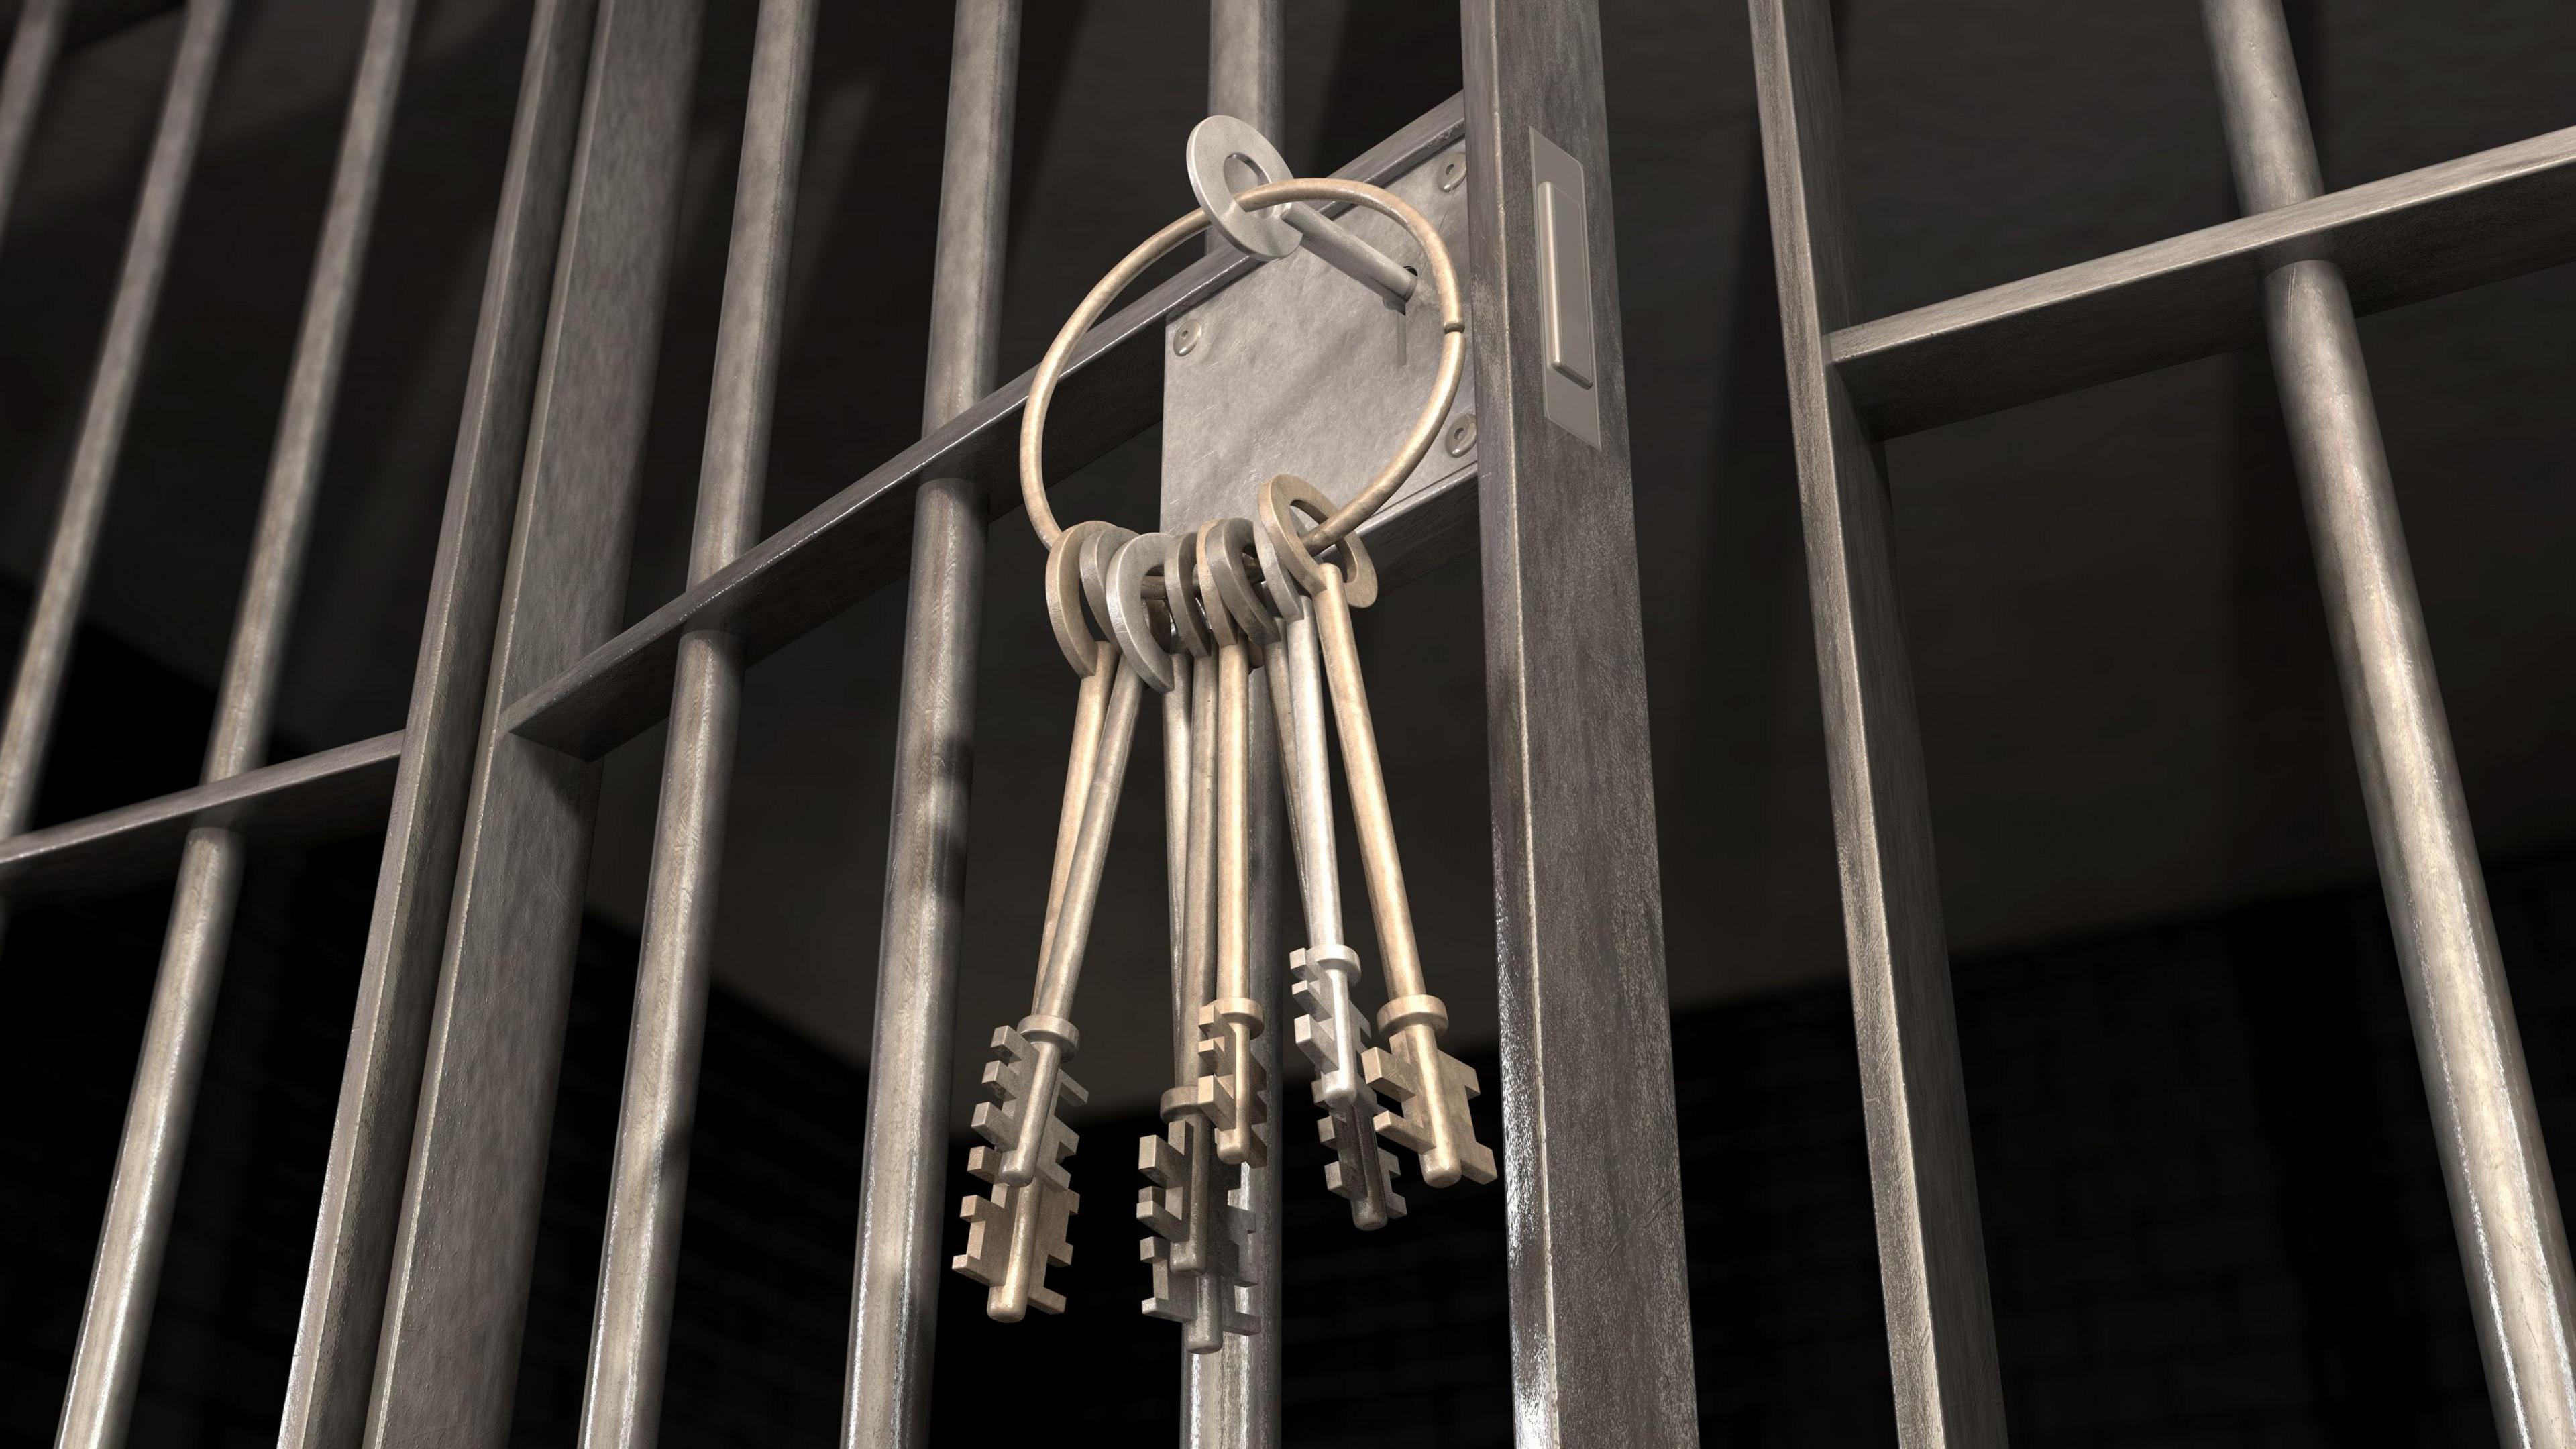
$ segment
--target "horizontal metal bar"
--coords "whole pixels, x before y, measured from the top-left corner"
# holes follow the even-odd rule
[[[2576,126],[1921,308],[1839,329],[1829,339],[1829,357],[1865,424],[1878,439],[1899,436],[2259,342],[2264,338],[2262,277],[2290,262],[2324,258],[2342,266],[2358,314],[2389,309],[2576,259]]]
[[[501,720],[504,730],[584,759],[595,759],[664,716],[680,636],[714,627],[737,635],[747,666],[841,612],[900,575],[909,556],[914,492],[925,478],[963,478],[987,484],[997,504],[1015,498],[1018,423],[1029,380],[1025,373],[775,534],[730,565],[508,705]],[[1049,420],[1048,470],[1057,478],[1102,456],[1155,422],[1160,404],[1162,323],[1168,316],[1203,303],[1259,265],[1246,255],[1208,256],[1093,329],[1069,361]],[[1453,97],[1335,174],[1365,181],[1392,180],[1457,142],[1464,133],[1461,103]],[[1473,537],[1436,531],[1418,536],[1434,540]],[[1410,541],[1417,535],[1389,534],[1390,542]]]
[[[385,819],[404,736],[395,731],[82,819],[0,840],[0,894],[14,901],[49,895],[100,893],[173,875],[188,831],[203,826],[221,827],[258,842],[309,842],[359,834],[380,826]]]

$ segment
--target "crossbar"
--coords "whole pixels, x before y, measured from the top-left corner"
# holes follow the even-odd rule
[[[2325,259],[2341,265],[2358,314],[2382,311],[2576,260],[2576,127],[2571,127],[1832,332],[1829,358],[1869,432],[1884,440],[2257,343],[2264,338],[2262,277],[2293,261]]]
[[[100,893],[169,878],[187,833],[200,826],[222,827],[260,843],[306,843],[362,834],[383,824],[404,739],[403,731],[395,731],[0,841],[0,894],[14,902],[36,897]]]
[[[511,703],[501,721],[507,731],[581,758],[595,759],[664,717],[680,636],[694,630],[721,628],[740,638],[745,665],[758,661],[902,576],[909,556],[913,496],[925,477],[961,477],[985,482],[998,502],[1015,499],[1017,427],[1030,378],[1025,373],[760,543],[748,553]],[[1088,464],[1152,425],[1159,416],[1162,324],[1167,317],[1202,304],[1261,264],[1257,258],[1232,253],[1205,257],[1092,330],[1068,361],[1049,421],[1048,469],[1057,478]],[[1337,176],[1380,183],[1402,175],[1465,135],[1462,102],[1454,96],[1344,167]],[[1406,510],[1409,527],[1387,535],[1390,544],[1461,542],[1467,536],[1438,502]],[[1464,491],[1445,505],[1456,509],[1473,495]]]

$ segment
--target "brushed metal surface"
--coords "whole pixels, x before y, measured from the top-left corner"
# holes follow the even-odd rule
[[[375,212],[414,11],[412,0],[375,0],[369,15],[246,572],[202,774],[211,783],[253,769],[263,757],[309,537],[358,288],[360,266]],[[71,1375],[58,1445],[109,1448],[125,1438],[158,1291],[159,1269],[169,1231],[247,847],[226,829],[199,825],[186,840],[151,1011]]]
[[[971,795],[976,674],[987,527],[985,490],[971,479],[942,477],[925,482],[916,496],[888,844],[841,1440],[846,1449],[915,1449],[927,1442],[944,1216],[947,1103]],[[933,430],[990,391],[996,369],[1020,32],[1019,0],[960,0],[955,19],[923,420]]]
[[[2576,1446],[2576,1321],[2566,1237],[2380,432],[2350,294],[2334,261],[2293,260],[2263,279],[2263,310],[2367,807],[2500,1441],[2515,1446]],[[2320,174],[2287,27],[2277,0],[2202,0],[2239,196],[2249,213],[2299,204],[2317,195]]]
[[[0,65],[0,237],[5,237],[6,223],[29,141],[64,40],[64,18],[70,0],[27,0],[18,13],[5,63]]]
[[[217,827],[260,842],[303,843],[365,833],[383,820],[406,736],[398,730],[89,817],[0,840],[0,896],[12,901],[96,894],[170,877],[186,835],[198,826]]]
[[[1279,1284],[1282,1171],[1274,1151],[1269,1161],[1241,1168],[1248,1233],[1239,1265],[1251,1280],[1247,1307],[1256,1329],[1251,1335],[1224,1334],[1216,1353],[1181,1353],[1181,1443],[1188,1449],[1272,1449],[1282,1432],[1280,1358],[1283,1324]],[[1266,711],[1252,710],[1247,833],[1245,936],[1250,970],[1247,992],[1277,1027],[1252,1043],[1262,1075],[1275,1099],[1281,1079],[1280,1043],[1285,1031],[1278,952],[1281,831],[1273,784],[1275,750],[1264,748]],[[1282,135],[1286,125],[1284,5],[1278,0],[1210,0],[1209,112],[1242,118],[1266,136]],[[1192,529],[1215,512],[1175,518],[1175,481],[1167,414],[1160,504],[1166,530]],[[1172,364],[1165,327],[1149,332],[1164,348],[1164,406],[1168,410]],[[1194,1019],[1174,1022],[1177,1039],[1195,1040],[1198,1025]],[[1211,261],[1227,256],[1230,246],[1211,235]],[[1270,263],[1237,281],[1257,280],[1274,268]],[[1354,211],[1345,220],[1357,226],[1364,218]],[[1213,730],[1213,710],[1200,725]]]
[[[1899,1441],[1910,1449],[2002,1445],[2006,1432],[1920,742],[1890,552],[1890,503],[1880,458],[1828,357],[1829,338],[1852,319],[1859,291],[1844,184],[1836,50],[1826,0],[1750,0],[1751,31],[1822,702]]]
[[[1501,1069],[1516,1437],[1521,1446],[1698,1444],[1629,462],[1629,440],[1598,12],[1591,0],[1466,0],[1463,11],[1468,167],[1471,193],[1468,298],[1479,414],[1481,555],[1501,1031]],[[1544,417],[1540,301],[1527,135],[1534,128],[1565,143],[1590,180],[1593,313],[1599,324],[1601,447],[1586,444]]]
[[[503,728],[584,759],[595,759],[662,717],[680,635],[694,628],[723,627],[743,639],[747,667],[893,580],[908,557],[915,495],[924,479],[958,477],[997,489],[997,510],[1015,493],[1019,414],[1029,378],[1023,374],[751,549],[742,558],[504,706]],[[1249,258],[1204,258],[1094,329],[1069,361],[1048,441],[1047,472],[1060,477],[1139,433],[1158,416],[1165,316],[1197,304],[1254,269]],[[1461,135],[1458,104],[1437,107],[1335,174],[1371,182],[1402,174]],[[1434,513],[1407,539],[1447,540],[1454,515]]]
[[[1876,320],[1839,325],[1829,336],[1829,357],[1865,428],[1882,440],[2253,344],[2265,335],[2260,279],[2291,260],[2329,259],[2342,268],[2356,313],[2381,311],[2576,260],[2576,126],[2337,192],[2308,196],[2226,223]]]
[[[231,16],[231,0],[191,0],[184,19],[94,373],[87,393],[58,512],[35,593],[0,732],[0,839],[22,831],[32,808],[129,418]]]
[[[1166,323],[1162,392],[1164,486],[1160,527],[1184,530],[1215,516],[1254,516],[1258,489],[1274,473],[1304,476],[1337,502],[1350,500],[1396,454],[1432,392],[1441,339],[1439,310],[1424,297],[1400,312],[1303,247],[1254,271],[1201,304],[1174,313]],[[1476,183],[1443,191],[1440,166],[1461,153],[1456,144],[1430,153],[1407,171],[1381,183],[1425,216],[1457,256],[1465,255],[1467,201]],[[1355,209],[1339,219],[1356,236],[1408,264],[1421,258],[1401,225],[1377,213]],[[1435,446],[1390,499],[1389,508],[1474,465],[1473,449],[1460,456]],[[1474,385],[1463,381],[1441,434],[1475,412]],[[1194,339],[1184,355],[1175,349],[1186,328]],[[1373,555],[1377,540],[1363,531]]]
[[[476,747],[595,17],[595,0],[539,0],[534,11],[427,603],[369,926],[281,1420],[280,1449],[350,1449],[361,1439],[371,1385]]]
[[[1547,367],[1542,376],[1547,416],[1596,447],[1600,441],[1595,325],[1590,306],[1590,256],[1584,176],[1580,162],[1534,129],[1529,133],[1530,165],[1534,191],[1533,226],[1542,296],[1540,333]]]
[[[369,1445],[498,1449],[507,1439],[597,787],[597,769],[498,729],[502,705],[611,637],[621,608],[698,48],[699,0],[607,0],[600,6],[469,803],[367,1425]]]
[[[579,1438],[585,1449],[653,1449],[659,1433],[712,963],[712,947],[741,705],[739,643],[718,629],[687,633],[680,643],[653,843]],[[816,0],[761,0],[757,16],[688,575],[694,584],[732,560],[757,537],[778,368],[780,330],[812,62]]]

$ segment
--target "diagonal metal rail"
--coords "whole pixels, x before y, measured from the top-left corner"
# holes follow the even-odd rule
[[[1018,421],[1029,378],[1025,375],[980,401],[553,678],[511,695],[502,717],[505,730],[581,758],[595,758],[663,717],[680,637],[694,629],[722,628],[740,638],[748,666],[900,577],[909,553],[915,493],[928,477],[967,477],[1015,496]],[[1068,363],[1049,432],[1048,472],[1059,478],[1142,432],[1158,417],[1163,320],[1203,302],[1253,269],[1258,262],[1241,256],[1204,258],[1093,329]],[[1464,131],[1460,103],[1453,99],[1425,115],[1335,174],[1375,182],[1394,178],[1456,143]],[[1401,556],[1411,544],[1454,545],[1462,539],[1454,509],[1471,500],[1453,486],[1389,519],[1389,539]],[[1414,571],[1430,563],[1414,553]]]
[[[1837,327],[1827,341],[1828,358],[1866,428],[1881,440],[2253,344],[2266,336],[2261,281],[2280,266],[2299,260],[2332,260],[2342,271],[2357,314],[2386,310],[2576,260],[2576,126],[2359,186],[2296,200],[2219,225],[1876,320]]]
[[[363,834],[383,823],[405,737],[397,731],[224,778],[160,797],[0,841],[0,896],[12,901],[103,893],[170,877],[189,832],[197,828],[219,828],[262,843],[306,843]]]

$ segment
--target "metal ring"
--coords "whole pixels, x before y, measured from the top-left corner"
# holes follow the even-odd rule
[[[1104,592],[1085,575],[1095,575],[1099,566],[1093,557],[1101,540],[1109,539],[1112,549],[1134,535],[1104,520],[1087,520],[1064,532],[1063,538],[1074,545],[1069,548],[1059,547],[1048,559],[1044,592],[1050,622],[1061,650],[1078,675],[1089,676],[1098,665],[1098,646],[1106,640],[1094,632],[1091,620],[1097,616],[1087,608],[1088,600],[1105,598]]]
[[[1185,150],[1185,168],[1194,194],[1206,205],[1209,198],[1222,198],[1221,204],[1208,208],[1212,227],[1237,249],[1268,260],[1285,257],[1300,247],[1302,236],[1285,218],[1285,204],[1254,214],[1246,211],[1234,198],[1235,189],[1226,173],[1229,162],[1239,160],[1257,173],[1261,184],[1292,178],[1294,173],[1272,143],[1249,123],[1230,115],[1210,115],[1192,129]]]
[[[1256,524],[1252,530],[1256,555],[1261,569],[1263,585],[1268,594],[1273,609],[1283,621],[1293,621],[1303,616],[1307,597],[1306,592],[1283,560],[1271,537],[1271,529]]]
[[[1110,631],[1130,669],[1158,693],[1170,693],[1177,681],[1173,655],[1155,638],[1154,619],[1143,592],[1147,576],[1160,572],[1171,555],[1165,534],[1138,535],[1117,550],[1107,569],[1105,612]]]
[[[1212,521],[1201,533],[1201,560],[1207,576],[1215,583],[1218,598],[1234,626],[1253,645],[1265,648],[1280,637],[1279,620],[1265,591],[1253,581],[1244,559],[1254,550],[1254,530],[1248,519],[1232,517]],[[1206,548],[1211,535],[1223,546],[1212,554]]]
[[[1223,595],[1210,565],[1210,559],[1224,551],[1222,532],[1226,519],[1211,519],[1200,525],[1194,536],[1194,586],[1213,645],[1220,648],[1244,639],[1243,631],[1234,623],[1230,611],[1223,605]]]
[[[1234,194],[1238,205],[1255,211],[1290,202],[1338,202],[1367,207],[1403,225],[1424,253],[1424,276],[1439,304],[1443,331],[1442,350],[1431,396],[1404,443],[1376,476],[1346,503],[1334,509],[1305,537],[1311,552],[1338,544],[1391,497],[1427,453],[1443,427],[1463,376],[1465,320],[1455,270],[1447,247],[1424,216],[1393,193],[1366,183],[1331,178],[1308,178],[1273,182]],[[1148,238],[1099,282],[1067,319],[1032,376],[1024,408],[1018,455],[1022,499],[1040,543],[1055,551],[1063,535],[1047,502],[1043,460],[1044,427],[1052,398],[1072,350],[1112,300],[1163,254],[1211,224],[1207,211],[1193,210]]]
[[[1079,577],[1092,619],[1105,626],[1108,618],[1108,570],[1117,552],[1138,535],[1115,524],[1087,536],[1079,557]]]
[[[1261,525],[1281,562],[1309,595],[1321,594],[1324,584],[1320,566],[1308,544],[1312,534],[1300,535],[1294,513],[1299,510],[1318,516],[1331,507],[1330,500],[1311,484],[1295,475],[1279,474],[1264,483],[1260,496]],[[1340,541],[1344,559],[1337,565],[1344,575],[1343,591],[1345,603],[1354,610],[1371,606],[1378,593],[1375,568],[1361,539],[1354,534]]]
[[[1194,531],[1185,530],[1162,535],[1167,541],[1167,555],[1163,567],[1166,610],[1179,648],[1198,658],[1211,655],[1216,644],[1197,595],[1197,539]]]

